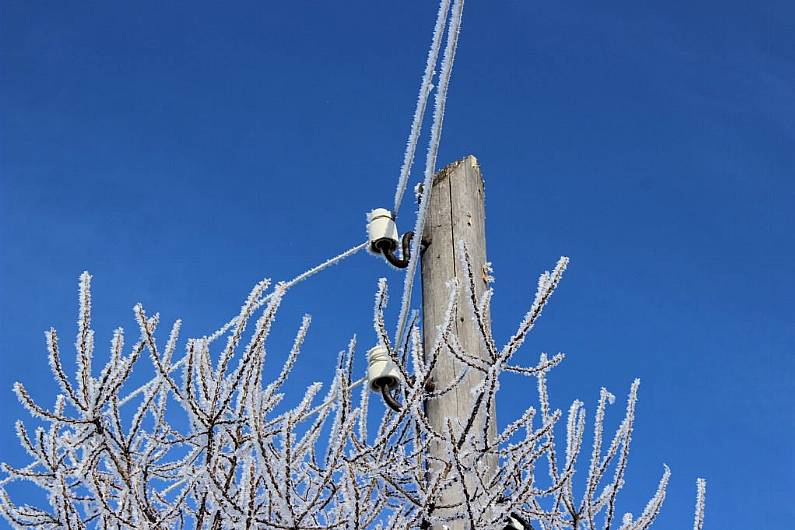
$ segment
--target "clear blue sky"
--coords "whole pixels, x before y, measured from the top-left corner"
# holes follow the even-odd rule
[[[495,333],[505,339],[530,303],[538,274],[564,253],[572,258],[567,277],[518,359],[529,363],[542,351],[568,353],[550,382],[554,406],[565,409],[577,397],[593,412],[602,384],[623,400],[634,376],[642,379],[630,467],[619,510],[639,512],[654,489],[665,462],[673,469],[672,483],[657,529],[687,528],[691,524],[696,476],[708,478],[706,528],[784,529],[792,522],[795,463],[793,444],[795,251],[795,5],[790,1],[541,2],[468,0],[448,104],[439,165],[471,153],[479,157],[487,183],[488,252],[496,270]],[[25,414],[10,390],[17,379],[46,403],[54,397],[42,332],[54,324],[66,349],[75,333],[77,276],[86,269],[93,273],[97,347],[103,356],[114,326],[135,330],[131,307],[139,300],[169,321],[183,316],[187,335],[203,335],[231,317],[252,285],[264,276],[284,280],[363,239],[366,210],[390,205],[436,9],[436,1],[384,2],[5,2],[0,3],[0,390],[0,459],[24,465],[12,422]],[[390,319],[394,325],[402,276],[371,256],[360,255],[291,291],[271,344],[273,360],[284,354],[305,310],[315,321],[291,389],[297,401],[306,382],[329,376],[334,356],[356,332],[364,349],[375,339],[369,323],[377,277],[387,275],[393,284]],[[501,423],[535,400],[532,383],[513,379],[505,382],[498,404]],[[404,230],[414,223],[410,200],[399,222]]]

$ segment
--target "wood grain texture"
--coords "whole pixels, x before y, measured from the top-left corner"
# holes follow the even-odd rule
[[[482,272],[486,261],[484,184],[477,159],[470,155],[445,167],[434,177],[428,216],[423,236],[428,245],[422,256],[423,327],[425,351],[430,351],[436,339],[438,325],[442,322],[449,298],[448,281],[456,277],[459,283],[458,306],[455,322],[456,332],[465,351],[484,359],[488,358],[476,323],[470,318],[468,280],[460,262],[458,241],[463,240],[468,247],[478,298],[487,287]],[[465,423],[473,400],[470,390],[483,380],[482,373],[471,370],[454,390],[439,398],[426,403],[426,411],[433,427],[440,433],[447,433],[446,418],[457,418]],[[442,388],[460,376],[463,367],[445,348],[433,373],[436,388]],[[458,488],[452,488],[444,494],[441,505],[454,504],[462,500],[462,491]],[[492,406],[488,428],[492,440],[496,435],[496,416]],[[478,417],[476,427],[481,433],[487,417],[484,410]],[[470,491],[474,491],[474,478],[467,477],[466,482]],[[467,528],[463,523],[449,525],[450,529]],[[431,447],[431,456],[445,458],[443,454],[434,454],[437,448]],[[491,460],[491,470],[496,466],[496,461]]]

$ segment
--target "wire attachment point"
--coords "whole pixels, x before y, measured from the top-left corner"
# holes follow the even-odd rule
[[[378,208],[368,213],[368,235],[370,243],[370,251],[375,254],[381,254],[394,267],[402,269],[407,268],[411,257],[411,242],[414,232],[406,232],[399,242],[397,229],[392,212],[383,208]],[[401,257],[395,256],[399,243],[401,248]]]
[[[368,360],[368,366],[367,377],[369,385],[372,391],[380,392],[385,402],[389,407],[397,412],[401,412],[401,407],[397,402],[391,392],[399,386],[401,379],[400,371],[390,356],[385,346],[379,345],[370,349],[367,354]]]
[[[386,405],[390,407],[393,411],[397,412],[401,412],[402,408],[391,393],[390,388],[388,384],[380,383],[380,391],[383,399]]]

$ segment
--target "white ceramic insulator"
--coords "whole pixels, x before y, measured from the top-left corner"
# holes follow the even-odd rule
[[[383,208],[377,208],[368,213],[367,217],[368,221],[368,234],[371,250],[375,250],[375,243],[386,238],[394,243],[394,248],[398,247],[399,234],[394,220],[390,211]]]
[[[401,378],[400,371],[388,354],[387,350],[384,346],[380,345],[372,348],[368,351],[368,384],[373,391],[380,391],[375,382],[382,384],[385,382],[390,387],[394,387],[400,382]]]

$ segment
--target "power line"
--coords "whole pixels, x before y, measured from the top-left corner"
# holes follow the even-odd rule
[[[351,248],[335,256],[330,258],[316,266],[309,269],[290,280],[281,285],[282,293],[288,289],[331,266],[340,262],[364,249],[370,243],[367,241]],[[209,336],[203,339],[209,344],[221,337],[233,326],[237,323],[239,316],[235,316],[223,326]],[[119,406],[128,402],[141,393],[146,391],[160,379],[156,378],[136,389],[119,401]],[[259,299],[252,309],[252,313],[261,307],[271,299],[275,291]],[[173,372],[184,364],[188,357],[187,354],[178,361],[169,367],[169,372]]]
[[[437,62],[450,5],[450,0],[441,0],[434,29],[431,45],[428,54],[424,73],[420,87],[417,103],[409,136],[395,196],[393,214],[396,219],[407,185],[408,179],[414,160],[416,148],[421,131],[425,111],[429,94],[433,88],[432,80]]]
[[[431,135],[427,156],[421,200],[414,231],[415,236],[412,242],[411,256],[404,281],[404,289],[397,329],[394,342],[398,351],[402,345],[407,317],[411,299],[414,279],[420,252],[419,251],[429,203],[442,129],[447,93],[456,51],[462,16],[464,0],[455,0],[448,32],[447,42],[442,62],[439,86],[435,98],[435,105]]]

